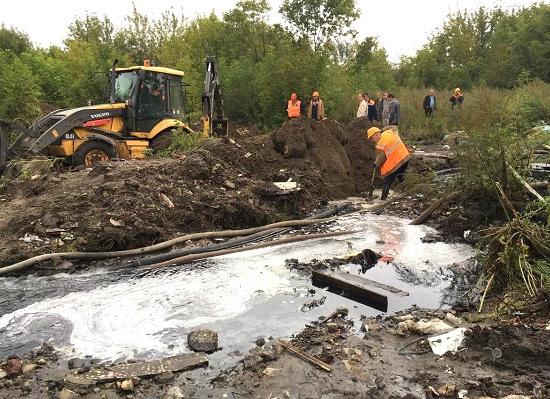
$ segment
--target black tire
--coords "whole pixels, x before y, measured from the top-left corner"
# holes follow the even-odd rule
[[[81,166],[88,167],[92,167],[97,163],[107,161],[116,157],[116,151],[114,147],[108,143],[97,140],[90,140],[83,143],[72,156],[72,163],[73,167]]]
[[[154,152],[168,148],[171,145],[172,141],[172,137],[173,131],[171,128],[170,130],[166,130],[161,132],[154,137],[151,141],[150,143],[150,147],[153,151]]]

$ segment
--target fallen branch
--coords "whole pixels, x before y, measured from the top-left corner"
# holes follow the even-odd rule
[[[401,199],[405,197],[405,194],[401,193],[401,194],[396,195],[387,200],[383,201],[361,210],[358,212],[371,211],[379,209],[380,209],[393,202]]]
[[[334,220],[331,218],[325,218],[323,219],[311,219],[295,220],[280,222],[254,228],[238,230],[214,231],[190,234],[152,245],[130,250],[103,252],[72,252],[54,253],[39,255],[17,263],[0,268],[0,275],[21,271],[41,262],[56,258],[63,259],[102,259],[120,257],[134,256],[163,250],[185,241],[206,238],[231,237],[248,235],[275,228],[286,227],[302,226],[328,222]]]
[[[446,169],[440,170],[433,172],[438,176],[440,176],[449,174],[453,174],[458,172],[462,169],[460,168],[450,168]]]
[[[246,251],[278,245],[303,241],[314,239],[331,237],[351,234],[359,231],[341,231],[339,232],[320,233],[314,234],[309,234],[287,237],[282,239],[265,242],[244,247],[214,251],[200,254],[187,255],[151,265],[147,267],[149,269],[158,268],[166,266],[173,266],[187,264],[199,260]]]
[[[441,198],[433,203],[424,211],[416,218],[409,224],[414,225],[418,225],[423,223],[431,217],[435,211],[437,211],[440,207],[458,197],[460,192],[455,192]]]
[[[517,180],[532,194],[540,201],[545,202],[545,199],[519,175],[519,174],[511,165],[507,163],[508,168],[512,171],[512,173]]]
[[[306,361],[315,366],[329,372],[332,370],[329,365],[313,356],[301,350],[288,342],[283,340],[279,340],[280,345],[284,348],[298,357],[303,360]]]

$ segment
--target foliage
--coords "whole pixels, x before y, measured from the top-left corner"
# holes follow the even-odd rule
[[[165,149],[159,151],[159,156],[169,156],[184,153],[197,148],[203,139],[201,133],[192,133],[187,131],[182,128],[180,128],[173,131],[172,136],[172,141],[169,147]]]
[[[414,87],[431,86],[441,88],[459,87],[469,89],[476,85],[486,84],[491,87],[510,88],[537,78],[547,82],[550,80],[550,37],[547,33],[550,29],[550,4],[539,3],[526,8],[506,12],[498,8],[491,10],[482,7],[472,12],[459,12],[449,15],[442,28],[437,31],[429,41],[414,57],[404,58],[396,72],[396,79],[399,83]]]
[[[484,246],[487,252],[484,262],[483,278],[487,279],[487,288],[502,290],[506,288],[513,287],[519,283],[524,285],[529,295],[534,296],[541,290],[550,286],[550,227],[533,222],[530,213],[519,214],[510,208],[510,220],[502,225],[488,229],[484,233]],[[504,202],[509,201],[502,193],[500,199]]]
[[[284,0],[280,8],[280,12],[288,23],[291,31],[294,35],[307,41],[311,41],[314,51],[318,51],[320,49],[333,38],[352,35],[353,36],[355,32],[349,26],[359,17],[359,13],[356,7],[355,0]]]

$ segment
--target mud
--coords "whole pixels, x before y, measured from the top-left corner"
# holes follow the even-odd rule
[[[473,315],[453,309],[454,319],[469,330],[461,349],[456,353],[447,353],[439,358],[420,344],[415,346],[409,344],[422,340],[422,336],[404,334],[398,331],[397,324],[405,319],[417,320],[434,318],[449,319],[445,311],[414,309],[386,318],[376,317],[363,319],[360,325],[355,325],[345,316],[338,316],[326,324],[323,317],[312,321],[290,340],[293,345],[325,362],[332,369],[329,373],[289,353],[274,338],[252,347],[247,355],[235,366],[213,374],[207,369],[190,372],[164,374],[134,380],[132,391],[123,391],[114,383],[91,385],[71,385],[64,378],[69,372],[67,365],[58,361],[54,349],[46,345],[21,360],[26,371],[14,376],[0,378],[0,398],[55,397],[64,389],[77,389],[80,397],[91,399],[128,397],[145,399],[164,398],[168,391],[177,389],[187,398],[369,398],[419,399],[437,397],[432,391],[449,392],[438,397],[457,398],[503,398],[508,395],[524,395],[530,398],[547,398],[550,394],[549,332],[530,325],[472,324]],[[93,362],[75,359],[72,364],[88,365],[85,369],[95,366]]]
[[[21,179],[7,182],[0,187],[0,259],[5,264],[44,252],[77,250],[94,251],[127,249],[147,245],[173,237],[179,233],[253,226],[304,215],[331,199],[343,198],[356,192],[357,173],[351,172],[367,162],[375,151],[366,145],[354,150],[353,143],[364,141],[358,132],[330,120],[319,122],[304,118],[288,121],[279,129],[269,134],[207,140],[199,148],[177,158],[137,160],[105,163],[94,168],[72,173],[51,172],[33,175],[31,179]],[[301,191],[286,193],[277,188],[271,183],[290,179],[298,183]]]

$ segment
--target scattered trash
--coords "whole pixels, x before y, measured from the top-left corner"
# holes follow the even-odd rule
[[[124,222],[121,221],[113,218],[110,218],[109,220],[112,225],[116,227],[120,227],[124,226]]]
[[[288,342],[281,339],[279,342],[281,346],[301,359],[310,363],[326,371],[330,372],[331,370],[330,366],[324,362],[305,352],[299,349]]]
[[[441,333],[446,332],[452,329],[452,327],[438,318],[435,318],[428,321],[421,320],[417,322],[410,320],[406,320],[398,324],[398,332],[403,333],[411,332],[426,335],[440,334]]]
[[[458,398],[461,399],[467,399],[467,397],[468,391],[466,390],[460,390],[458,393]]]
[[[276,368],[267,367],[263,370],[262,374],[266,375],[267,376],[271,376],[275,373],[281,370],[282,369]]]
[[[453,330],[443,334],[428,338],[428,341],[432,350],[435,355],[441,356],[448,352],[457,352],[463,341],[464,341],[466,328],[457,328]]]
[[[253,155],[249,152],[248,151],[245,155],[245,158],[248,158],[252,156]]]
[[[282,190],[289,191],[299,191],[300,189],[298,186],[297,182],[287,181],[285,182],[274,182],[273,184],[277,187]]]
[[[455,326],[458,326],[462,324],[463,323],[462,319],[459,318],[451,313],[447,313],[444,320]]]
[[[121,381],[117,381],[117,387],[124,391],[134,391],[135,387],[132,379],[128,379]]]
[[[31,234],[29,233],[25,233],[25,234],[23,237],[19,238],[19,241],[22,241],[26,243],[37,242],[43,243],[47,243],[50,241],[47,239],[41,239],[36,235]]]
[[[160,198],[163,203],[169,208],[174,208],[174,204],[173,203],[168,196],[162,193],[160,193]]]

